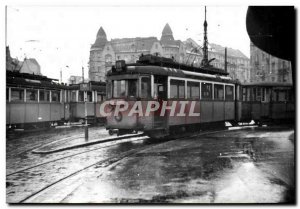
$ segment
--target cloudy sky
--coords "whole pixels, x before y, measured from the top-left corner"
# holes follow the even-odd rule
[[[85,74],[87,78],[89,52],[91,44],[95,42],[97,32],[101,25],[106,32],[108,40],[116,38],[146,37],[153,36],[160,38],[162,30],[166,23],[170,25],[175,39],[184,41],[189,37],[202,44],[203,36],[204,6],[153,6],[99,6],[95,7],[87,6],[7,6],[7,20],[6,43],[10,48],[12,57],[16,57],[22,61],[26,55],[27,58],[36,58],[40,64],[42,73],[47,76],[58,79],[60,69],[63,69],[63,79],[65,83],[70,75],[81,75],[81,67],[85,67]],[[247,10],[247,6],[237,6],[233,7],[225,6],[207,6],[208,35],[208,42],[241,50],[248,58],[250,54],[249,39],[246,32],[245,19]]]

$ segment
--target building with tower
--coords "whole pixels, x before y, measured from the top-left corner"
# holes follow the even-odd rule
[[[197,67],[201,66],[203,58],[203,47],[190,38],[183,42],[180,40],[175,40],[170,25],[167,23],[163,28],[160,40],[155,37],[147,37],[125,38],[107,40],[106,34],[102,26],[98,31],[95,42],[90,48],[89,69],[89,80],[96,81],[106,81],[105,74],[111,67],[116,60],[124,60],[128,63],[135,63],[142,54],[151,54],[165,57],[172,58],[177,62],[197,66]],[[245,82],[250,79],[250,60],[243,53],[238,50],[228,48],[227,53],[227,68],[230,75],[233,79],[237,79],[243,82]],[[212,62],[208,63],[216,68],[225,69],[225,47],[207,42],[208,60],[215,58]]]

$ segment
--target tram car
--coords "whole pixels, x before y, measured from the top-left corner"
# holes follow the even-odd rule
[[[102,116],[99,111],[101,105],[105,99],[106,91],[106,82],[101,82],[89,81],[91,82],[80,84],[73,84],[69,86],[69,93],[70,115],[70,121],[74,122],[78,122],[84,123],[86,117],[85,116],[86,112],[85,111],[85,104],[87,111],[87,117],[88,123],[105,123],[105,117]],[[86,105],[85,103],[86,100]]]
[[[49,127],[55,123],[60,124],[69,119],[69,105],[67,101],[67,95],[68,91],[67,86],[57,83],[55,79],[48,78],[44,76],[15,72],[7,71],[6,84],[6,124],[7,128],[17,128],[28,129],[45,127]]]
[[[226,121],[236,125],[240,122],[249,122],[252,120],[260,124],[265,119],[274,120],[289,119],[294,117],[295,108],[292,90],[291,86],[283,84],[266,84],[260,83],[242,84],[237,81],[233,81],[225,71],[211,67],[207,68],[197,68],[176,63],[171,59],[149,55],[141,56],[137,63],[131,64],[127,64],[122,60],[117,61],[115,66],[107,74],[107,107],[105,112],[107,115],[107,123],[106,128],[110,131],[117,129],[119,135],[130,133],[136,131],[141,131],[153,138],[160,138],[181,132],[197,130],[205,130],[209,128],[224,126]],[[158,109],[153,108],[155,100],[160,104]],[[149,108],[153,111],[146,114]],[[193,115],[189,114],[192,108]]]
[[[253,83],[246,83],[241,86],[240,97],[238,101],[239,105],[239,111],[237,121],[241,121],[248,122],[254,120],[258,124],[265,122],[289,122],[294,121],[295,117],[295,100],[293,88],[291,84],[285,83],[278,83],[258,82]]]
[[[235,95],[236,83],[229,78],[226,72],[215,68],[210,69],[200,68],[195,68],[188,66],[180,66],[171,59],[147,55],[141,57],[136,64],[130,64],[126,65],[124,61],[117,61],[116,65],[107,75],[107,97],[109,102],[109,110],[113,113],[107,116],[107,130],[119,129],[119,135],[134,131],[143,131],[148,135],[154,138],[158,138],[174,134],[180,131],[188,131],[192,129],[202,129],[220,125],[227,121],[234,121],[236,117],[235,108]],[[126,101],[128,104],[128,110],[135,108],[136,101],[140,101],[141,105],[136,107],[146,110],[150,101],[157,101],[160,105],[159,109],[150,113],[149,116],[138,114],[130,115],[128,111],[118,112],[116,115],[115,111],[123,108],[118,106],[118,104],[122,105],[121,101]],[[191,116],[190,111],[192,107],[193,113],[200,116]],[[184,103],[185,107],[181,108]],[[165,111],[162,115],[163,108]],[[162,106],[165,102],[165,107]]]

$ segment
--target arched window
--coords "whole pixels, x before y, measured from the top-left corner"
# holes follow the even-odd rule
[[[106,54],[108,55],[105,55],[105,64],[107,65],[111,65],[112,63],[112,56],[110,54]]]

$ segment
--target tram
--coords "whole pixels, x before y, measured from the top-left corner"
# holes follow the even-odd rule
[[[109,104],[110,113],[107,117],[107,130],[118,129],[120,134],[125,134],[134,131],[142,131],[154,138],[159,138],[174,134],[181,131],[185,131],[214,126],[224,124],[225,121],[235,121],[235,94],[236,82],[231,79],[224,71],[216,69],[196,68],[175,63],[172,59],[158,57],[151,55],[146,55],[141,57],[136,64],[127,64],[123,61],[117,61],[115,66],[107,75],[107,97]],[[159,104],[158,107],[154,108],[154,104]],[[133,108],[134,114],[130,114]]]

